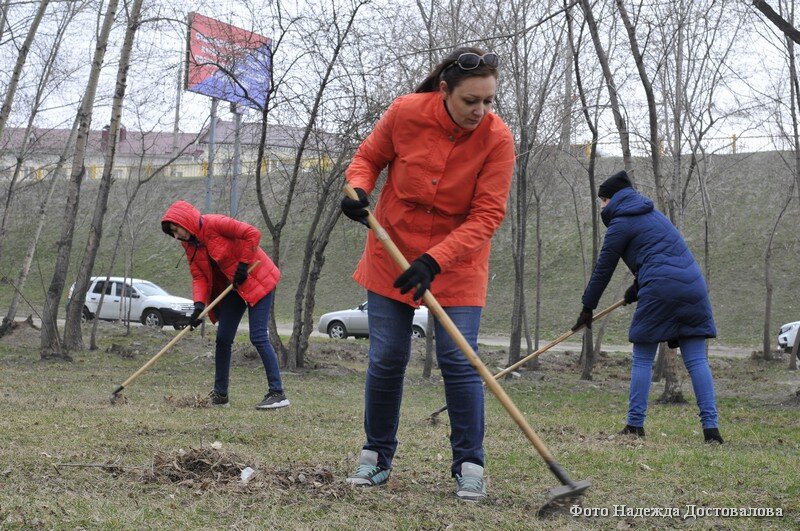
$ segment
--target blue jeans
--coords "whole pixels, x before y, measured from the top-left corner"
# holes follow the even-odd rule
[[[233,290],[225,296],[215,309],[215,313],[218,318],[216,340],[214,391],[220,394],[227,395],[228,391],[231,357],[231,349],[238,327],[247,305],[237,292]],[[282,393],[283,391],[277,356],[270,342],[268,329],[270,312],[274,293],[274,290],[260,300],[248,310],[249,320],[249,334],[250,340],[257,350],[264,366],[269,386],[269,391]]]
[[[397,447],[396,433],[398,429],[405,371],[410,357],[413,307],[368,291],[368,315],[370,339],[369,362],[366,379],[364,424],[367,440],[363,448],[378,453],[378,467],[389,470]],[[483,439],[484,435],[484,391],[481,378],[437,320],[435,327],[437,361],[444,380],[446,400],[451,427],[450,441],[453,457],[451,472],[459,474],[463,461],[484,465]],[[477,338],[481,313],[481,307],[449,307],[444,309],[477,353]]]
[[[679,338],[680,351],[685,365],[690,375],[693,389],[696,399],[703,428],[718,428],[718,420],[713,380],[706,354],[706,339],[701,337]],[[631,373],[629,408],[627,422],[629,426],[643,427],[645,422],[649,390],[651,382],[652,366],[658,347],[658,343],[633,343],[633,359]]]

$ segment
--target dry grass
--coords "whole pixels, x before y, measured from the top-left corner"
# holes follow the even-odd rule
[[[344,483],[363,441],[362,417],[367,341],[314,342],[307,364],[314,369],[283,374],[292,407],[275,411],[256,411],[266,383],[262,368],[242,351],[234,356],[230,408],[200,407],[213,376],[213,340],[191,334],[122,393],[124,400],[110,404],[109,393],[166,343],[173,331],[153,332],[137,326],[127,338],[116,327],[104,326],[99,351],[78,353],[71,364],[38,361],[36,331],[21,329],[0,341],[0,434],[0,528],[290,529],[445,528],[464,529],[611,528],[644,527],[792,528],[800,524],[800,480],[796,471],[800,445],[798,375],[785,371],[785,362],[766,363],[748,359],[711,359],[718,389],[724,446],[704,445],[688,380],[683,384],[689,405],[651,405],[645,441],[615,435],[624,422],[629,359],[613,353],[600,358],[593,382],[579,381],[575,354],[545,354],[541,371],[503,383],[516,404],[573,479],[593,482],[581,502],[585,508],[644,507],[781,507],[784,518],[701,518],[571,517],[567,509],[538,520],[534,513],[557,482],[496,400],[488,397],[486,446],[490,499],[471,506],[454,500],[449,468],[449,424],[445,413],[435,427],[425,419],[444,402],[441,381],[420,378],[421,344],[417,346],[407,378],[395,467],[387,487],[355,490]],[[483,352],[490,368],[503,365],[503,352]],[[245,467],[257,470],[247,483],[239,480]],[[659,396],[662,385],[654,384],[652,398]],[[113,343],[129,348],[105,352]]]

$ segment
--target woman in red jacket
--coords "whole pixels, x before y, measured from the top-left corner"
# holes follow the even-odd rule
[[[346,216],[365,223],[367,200],[383,168],[389,168],[374,214],[412,266],[402,273],[371,231],[368,235],[366,247],[353,278],[367,289],[370,345],[365,397],[365,439],[356,472],[347,481],[359,485],[380,485],[387,481],[396,447],[404,372],[409,359],[413,312],[424,292],[430,289],[476,352],[480,315],[486,299],[491,238],[503,219],[515,160],[513,138],[507,126],[491,111],[496,93],[498,55],[475,48],[459,48],[444,59],[413,93],[396,99],[358,149],[345,175],[360,200],[342,199],[342,209]],[[442,372],[451,426],[452,474],[456,480],[456,494],[460,499],[478,500],[487,496],[483,478],[484,392],[480,376],[437,321],[435,332],[438,364]]]
[[[245,309],[249,308],[249,335],[261,358],[266,372],[269,387],[266,396],[256,407],[260,409],[274,409],[288,406],[289,402],[284,393],[276,354],[269,340],[268,325],[274,290],[281,276],[279,269],[259,246],[261,232],[253,226],[223,215],[213,214],[202,215],[193,205],[184,201],[177,201],[169,207],[162,219],[162,231],[180,240],[185,250],[192,278],[195,309],[191,319],[191,326],[198,326],[201,322],[197,318],[208,303],[222,293],[229,284],[233,283],[234,289],[208,314],[211,321],[217,323],[214,388],[208,396],[214,406],[229,406],[228,391],[232,344]],[[248,275],[248,266],[256,261],[261,263]]]

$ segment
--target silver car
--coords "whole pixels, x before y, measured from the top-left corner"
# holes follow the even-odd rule
[[[792,351],[798,330],[800,327],[800,321],[787,323],[780,327],[778,337],[778,344],[786,353],[790,353]],[[800,358],[800,351],[798,351],[798,358]]]
[[[369,336],[368,325],[368,303],[364,302],[357,307],[349,310],[344,310],[327,313],[321,316],[318,327],[319,333],[326,333],[333,339],[344,339],[350,336],[365,338]],[[412,325],[412,338],[424,338],[428,320],[428,307],[421,307],[415,310]]]

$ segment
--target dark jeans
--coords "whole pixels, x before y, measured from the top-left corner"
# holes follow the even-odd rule
[[[406,304],[369,292],[368,297],[368,313],[370,340],[369,362],[366,380],[364,425],[367,439],[364,449],[378,452],[378,467],[390,469],[397,446],[396,437],[399,421],[405,370],[410,357],[411,338],[414,309]],[[435,324],[437,361],[444,380],[446,400],[451,428],[450,441],[453,455],[452,474],[459,473],[463,462],[471,462],[484,466],[483,440],[484,436],[484,389],[479,375],[437,320]],[[444,309],[477,353],[477,338],[481,313],[481,307],[449,307]]]
[[[706,354],[706,339],[701,337],[679,338],[679,346],[684,363],[690,375],[703,428],[713,428],[718,427],[718,421],[713,380]],[[629,407],[627,424],[632,426],[643,427],[645,422],[649,391],[652,378],[652,365],[658,349],[658,343],[633,343],[633,359],[631,373]]]
[[[247,305],[237,292],[232,290],[219,304],[215,310],[218,321],[217,323],[214,391],[224,395],[228,394],[229,377],[231,361],[231,349],[238,327]],[[269,340],[268,325],[274,290],[260,300],[248,310],[249,320],[249,335],[251,343],[256,347],[264,366],[270,391],[282,393],[283,391],[277,356]]]

